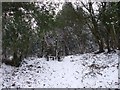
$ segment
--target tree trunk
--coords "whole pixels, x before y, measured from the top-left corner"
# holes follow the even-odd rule
[[[98,41],[99,49],[98,53],[97,51],[96,54],[98,54],[104,52],[103,42],[102,41]]]
[[[16,52],[13,53],[12,66],[19,67],[21,63],[22,59],[22,55],[20,55],[18,56]]]

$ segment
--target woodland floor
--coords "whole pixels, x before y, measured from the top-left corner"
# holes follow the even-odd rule
[[[118,86],[120,83],[118,83],[118,53],[113,53],[109,54],[105,53],[97,54],[87,53],[85,54],[73,55],[67,56],[63,58],[63,61],[59,62],[56,60],[52,61],[54,60],[46,61],[46,59],[44,58],[40,58],[30,57],[26,59],[22,62],[22,66],[21,66],[18,68],[10,66],[3,64],[2,65],[0,69],[0,89],[3,88],[85,88],[118,88]]]

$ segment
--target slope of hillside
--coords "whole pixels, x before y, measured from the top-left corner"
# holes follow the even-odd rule
[[[75,55],[67,56],[63,58],[63,61],[59,62],[56,60],[52,61],[54,60],[46,61],[46,59],[44,58],[35,58],[33,57],[26,59],[22,62],[22,66],[18,68],[13,67],[2,64],[2,68],[0,68],[0,72],[2,73],[0,79],[0,83],[3,85],[0,88],[43,88],[86,88],[118,88],[119,83],[118,82],[118,55],[117,53],[105,54],[102,53],[100,54],[95,55],[97,54],[86,53],[88,54]]]

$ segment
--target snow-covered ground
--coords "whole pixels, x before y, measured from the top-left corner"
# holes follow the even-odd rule
[[[88,54],[75,55],[67,56],[63,58],[63,61],[59,62],[56,60],[52,61],[54,60],[46,61],[46,59],[44,58],[35,58],[33,57],[26,59],[22,62],[22,66],[18,68],[13,67],[2,64],[1,68],[0,69],[0,83],[2,84],[0,88],[43,88],[86,88],[118,88],[119,83],[118,82],[118,58],[119,58],[117,53],[106,54],[100,53],[102,54],[96,54],[86,53]]]

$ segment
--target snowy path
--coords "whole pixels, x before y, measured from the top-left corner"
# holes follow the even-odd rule
[[[11,67],[12,66],[7,66],[4,64],[2,64],[2,68],[0,68],[0,72],[2,73],[1,79],[2,87],[0,87],[0,88],[4,87],[8,87],[9,88],[13,87],[18,88],[16,87],[25,88],[68,88],[84,88],[82,87],[88,88],[92,87],[93,88],[100,88],[98,87],[107,88],[118,88],[118,55],[116,54],[97,54],[99,55],[91,54],[81,54],[83,55],[69,56],[65,57],[62,62],[54,61],[47,61],[43,58],[34,58],[26,60],[25,59],[21,67],[17,68]],[[93,63],[95,63],[94,65],[93,67]]]

